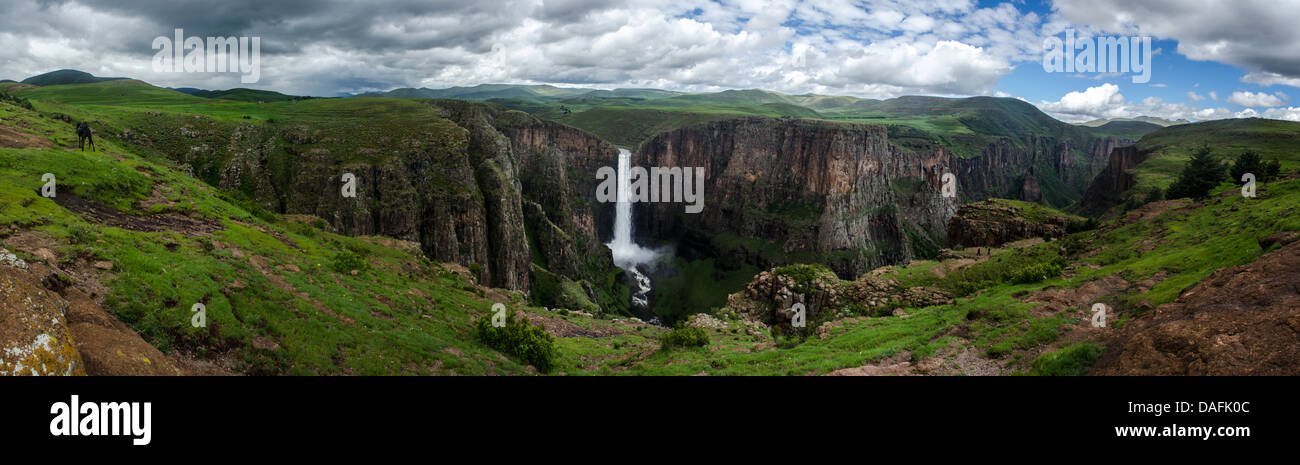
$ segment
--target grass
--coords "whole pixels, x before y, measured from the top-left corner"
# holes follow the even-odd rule
[[[1087,374],[1088,370],[1101,356],[1106,347],[1092,343],[1077,343],[1059,350],[1042,354],[1034,362],[1031,374],[1041,376],[1081,376]]]

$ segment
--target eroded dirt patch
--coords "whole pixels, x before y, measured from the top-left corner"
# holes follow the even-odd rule
[[[94,222],[109,226],[140,232],[154,232],[173,231],[192,236],[207,235],[223,229],[220,224],[212,221],[201,220],[174,213],[166,213],[143,216],[130,215],[88,199],[82,198],[74,194],[61,192],[54,199],[56,203]]]
[[[54,148],[54,144],[47,139],[34,135],[25,133],[8,126],[0,125],[0,148]]]
[[[522,316],[532,324],[541,326],[551,335],[558,337],[600,338],[619,335],[628,333],[610,326],[599,326],[591,328],[586,328],[558,317],[554,317],[519,311],[518,315]]]

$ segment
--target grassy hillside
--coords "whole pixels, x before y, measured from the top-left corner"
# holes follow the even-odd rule
[[[1100,137],[1114,137],[1133,140],[1138,140],[1147,134],[1161,129],[1163,126],[1145,122],[1137,121],[1112,121],[1099,126],[1086,126],[1086,131]]]
[[[522,297],[477,287],[463,270],[427,261],[418,251],[389,239],[344,237],[322,229],[323,222],[306,218],[288,218],[247,209],[228,195],[108,138],[99,138],[100,152],[81,152],[70,149],[75,140],[72,125],[0,101],[0,117],[9,125],[52,143],[52,148],[0,148],[0,227],[8,230],[0,241],[7,246],[36,238],[48,244],[59,259],[49,264],[80,275],[79,285],[106,287],[105,307],[162,351],[216,361],[238,371],[257,374],[458,374],[525,373],[525,366],[473,341],[469,331],[473,318],[488,311],[492,301],[487,294],[519,303]],[[113,209],[109,220],[79,214],[75,198]],[[42,173],[53,173],[60,184],[55,200],[39,197]],[[189,325],[191,304],[204,302],[210,326],[196,329]],[[88,267],[95,260],[113,263],[109,272]],[[254,341],[274,341],[273,348],[256,347]],[[30,262],[43,259],[20,252]],[[184,218],[172,223],[162,218]]]
[[[311,98],[283,94],[278,92],[243,88],[235,88],[237,89],[219,90],[197,90],[188,94],[200,97],[248,102],[269,102],[299,100]]]
[[[1173,126],[1147,134],[1138,143],[1138,149],[1152,152],[1148,159],[1129,172],[1136,176],[1137,183],[1131,192],[1144,193],[1156,188],[1167,189],[1176,179],[1194,150],[1207,145],[1213,149],[1215,156],[1227,163],[1233,160],[1245,150],[1254,150],[1265,161],[1276,159],[1281,162],[1284,172],[1295,170],[1300,164],[1300,123],[1252,118],[1221,120]]]
[[[75,84],[84,84],[125,79],[118,77],[97,77],[82,71],[68,69],[64,69],[30,77],[20,82],[27,84],[38,86],[45,86]]]

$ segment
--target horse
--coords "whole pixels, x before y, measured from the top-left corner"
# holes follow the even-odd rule
[[[92,148],[92,150],[97,150],[97,147],[94,142],[93,137],[93,132],[87,123],[81,122],[76,127],[76,131],[78,138],[79,148],[84,152],[86,143],[89,142],[89,144]]]

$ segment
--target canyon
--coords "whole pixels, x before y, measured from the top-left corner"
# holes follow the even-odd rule
[[[535,303],[606,313],[652,317],[632,307],[654,307],[647,297],[630,298],[631,288],[646,296],[648,274],[635,268],[651,261],[647,249],[668,249],[668,258],[709,259],[747,281],[754,272],[793,263],[822,263],[846,280],[878,267],[933,257],[949,242],[949,223],[961,204],[988,198],[1009,198],[1064,207],[1078,202],[1113,150],[1132,141],[1109,137],[1094,137],[1056,122],[1037,122],[1053,129],[1039,134],[1001,138],[973,153],[958,154],[929,134],[898,126],[792,118],[738,117],[689,125],[652,136],[633,150],[617,147],[584,131],[494,104],[451,100],[400,101],[405,117],[359,130],[351,121],[291,121],[269,125],[227,124],[200,117],[177,120],[151,114],[116,132],[119,137],[156,150],[208,182],[275,213],[313,215],[324,219],[332,230],[352,236],[380,235],[418,243],[429,260],[460,263],[485,285],[528,292]],[[704,212],[684,213],[682,203],[602,203],[596,197],[600,169],[620,166],[625,160],[630,166],[704,168]],[[337,196],[340,173],[356,175],[356,198]],[[957,196],[942,196],[941,180],[946,173],[955,175]],[[620,263],[631,252],[641,259]]]
[[[707,123],[661,134],[644,143],[637,152],[636,163],[649,166],[705,166],[707,215],[685,215],[671,205],[637,204],[637,236],[644,241],[667,241],[709,249],[704,254],[752,264],[762,269],[798,262],[826,264],[845,280],[877,267],[931,256],[948,239],[948,223],[962,203],[996,197],[1038,202],[1045,200],[1040,185],[1050,184],[1059,202],[1076,202],[1113,149],[1133,141],[1111,138],[1060,139],[1045,137],[1003,139],[970,159],[958,156],[939,144],[931,144],[919,150],[892,142],[885,126],[792,119],[744,118]],[[959,195],[951,198],[941,195],[941,178],[946,172],[955,174]],[[739,237],[738,244],[718,245],[719,237]]]

